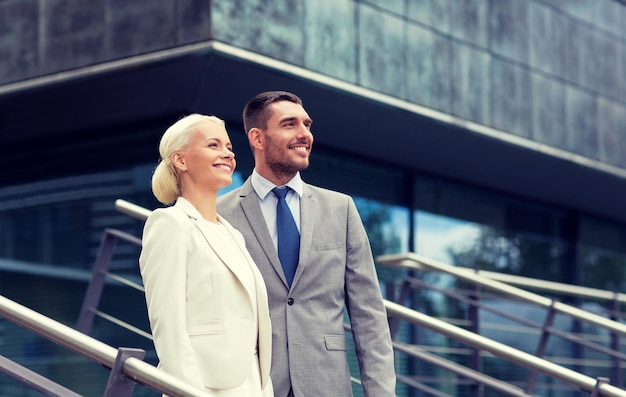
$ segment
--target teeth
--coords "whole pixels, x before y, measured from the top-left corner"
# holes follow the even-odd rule
[[[293,150],[298,151],[305,151],[307,150],[306,147],[298,146],[299,147],[294,147]]]
[[[227,165],[219,164],[221,165],[217,165],[214,167],[222,169],[229,171],[230,171],[231,167]]]

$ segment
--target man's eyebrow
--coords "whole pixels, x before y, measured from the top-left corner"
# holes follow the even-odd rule
[[[297,117],[293,116],[288,116],[280,120],[280,123],[284,123],[285,122],[297,120]]]
[[[298,120],[298,117],[296,116],[288,116],[278,121],[281,123]],[[306,118],[305,120],[304,118],[304,123],[312,124],[313,120],[310,118]]]

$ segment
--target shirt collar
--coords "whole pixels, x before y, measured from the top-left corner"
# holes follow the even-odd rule
[[[251,183],[254,189],[260,198],[264,200],[267,195],[277,186],[262,176],[254,169],[251,176]],[[290,187],[300,198],[303,193],[303,183],[299,171],[288,183],[284,185]]]

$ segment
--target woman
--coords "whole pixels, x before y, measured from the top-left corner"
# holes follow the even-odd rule
[[[231,184],[235,161],[231,143],[223,121],[216,117],[193,114],[178,121],[165,131],[159,146],[161,160],[152,177],[152,189],[156,198],[164,204],[176,203],[172,206],[154,210],[147,220],[144,228],[140,267],[144,284],[149,318],[160,368],[166,372],[220,397],[273,397],[273,388],[269,377],[271,357],[271,330],[266,289],[260,273],[247,251],[242,235],[216,212],[217,190]]]

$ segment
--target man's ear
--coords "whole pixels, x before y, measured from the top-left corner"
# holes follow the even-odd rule
[[[251,128],[248,132],[248,138],[250,146],[256,150],[257,149],[262,149],[264,145],[264,136],[263,131],[258,128],[254,127],[255,128]]]
[[[174,152],[171,157],[171,161],[173,165],[176,169],[182,170],[186,170],[187,166],[183,154],[179,152]]]

